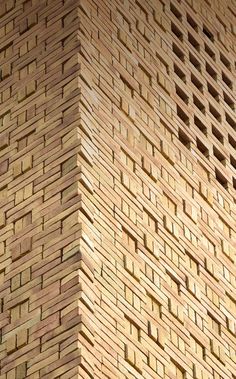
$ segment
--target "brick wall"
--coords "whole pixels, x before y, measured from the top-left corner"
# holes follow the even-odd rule
[[[236,379],[236,208],[236,128],[235,107],[236,9],[234,0],[25,0],[2,0],[0,6],[0,291],[0,379],[133,379],[182,379]]]

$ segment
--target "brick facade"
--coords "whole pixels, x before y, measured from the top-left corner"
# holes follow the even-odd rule
[[[159,379],[236,379],[236,129],[235,107],[236,37],[236,3],[231,0],[2,0],[0,4],[0,291],[0,379]]]

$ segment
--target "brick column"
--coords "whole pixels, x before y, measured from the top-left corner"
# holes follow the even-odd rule
[[[1,51],[3,58],[1,69],[1,151],[0,163],[1,179],[1,241],[1,342],[1,379],[48,378],[93,378],[94,364],[94,303],[96,295],[94,280],[94,266],[96,262],[93,244],[93,220],[94,216],[93,201],[93,158],[95,154],[93,140],[94,128],[90,116],[93,111],[92,86],[92,76],[87,67],[91,62],[91,55],[85,45],[89,43],[91,32],[86,24],[86,12],[90,11],[78,1],[30,1],[4,1],[1,10],[1,41],[4,47]]]

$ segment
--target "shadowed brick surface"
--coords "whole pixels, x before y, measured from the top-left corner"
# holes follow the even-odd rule
[[[0,5],[0,320],[0,379],[157,379],[236,379],[236,161],[235,75],[236,65],[236,3],[231,0],[1,0]]]

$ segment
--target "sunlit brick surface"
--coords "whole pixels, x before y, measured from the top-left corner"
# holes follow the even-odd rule
[[[236,5],[234,0],[1,0],[0,5],[0,322],[0,379],[176,379],[236,379],[236,364],[236,126],[235,109]]]

